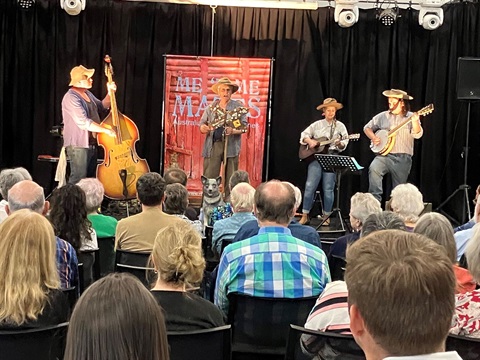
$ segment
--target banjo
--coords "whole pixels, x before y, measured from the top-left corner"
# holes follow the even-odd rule
[[[397,132],[401,129],[406,125],[412,121],[413,114],[400,124],[394,128],[388,131],[383,129],[376,131],[375,134],[381,140],[378,145],[374,145],[372,141],[370,147],[373,153],[385,156],[390,153],[395,143]],[[420,116],[429,115],[435,109],[433,104],[428,105],[416,112]]]

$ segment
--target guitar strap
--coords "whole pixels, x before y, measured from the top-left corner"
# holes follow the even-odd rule
[[[334,118],[333,122],[332,126],[331,124],[330,135],[329,140],[332,140],[333,138],[334,133],[336,128],[336,121]]]

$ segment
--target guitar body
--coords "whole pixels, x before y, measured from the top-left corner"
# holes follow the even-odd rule
[[[145,173],[149,172],[149,167],[145,159],[139,158],[135,150],[135,143],[139,140],[138,129],[134,122],[126,116],[118,112],[118,125],[114,127],[112,119],[112,111],[101,124],[107,124],[115,130],[119,136],[115,137],[111,137],[100,132],[97,136],[97,140],[100,146],[104,147],[105,157],[103,162],[97,166],[97,177],[104,186],[105,190],[105,196],[111,199],[118,200],[132,199],[136,197],[136,183],[139,177]]]
[[[307,163],[309,163],[315,159],[313,155],[319,153],[325,153],[328,151],[328,147],[324,145],[320,145],[320,143],[329,140],[325,137],[321,137],[323,138],[316,139],[319,143],[319,147],[311,148],[307,146],[309,145],[300,145],[299,149],[299,153],[298,155],[300,159],[301,160]]]

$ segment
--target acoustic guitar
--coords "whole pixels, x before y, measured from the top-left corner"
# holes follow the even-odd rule
[[[374,145],[372,141],[370,147],[375,154],[379,154],[385,156],[390,153],[395,143],[397,132],[413,120],[413,115],[394,128],[389,131],[381,129],[375,132],[375,136],[379,137],[381,141],[378,145]],[[434,106],[432,103],[417,111],[419,116],[424,116],[429,114],[434,111]]]
[[[315,139],[318,143],[317,147],[311,148],[307,145],[300,145],[299,150],[299,154],[298,154],[300,161],[304,161],[309,163],[315,159],[313,155],[320,153],[327,153],[328,151],[329,145],[333,143],[338,140],[345,140],[347,139],[353,141],[358,140],[361,134],[351,134],[347,136],[339,137],[341,136],[331,139],[327,139],[326,137],[322,137],[318,139]]]

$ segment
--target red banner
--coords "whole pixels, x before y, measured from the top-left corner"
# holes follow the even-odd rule
[[[201,179],[203,168],[202,150],[206,135],[200,133],[199,124],[201,118],[206,107],[218,97],[210,88],[222,77],[227,77],[239,86],[239,90],[231,98],[243,103],[249,108],[248,119],[248,132],[242,135],[242,144],[239,159],[239,169],[247,171],[253,186],[257,186],[262,180],[262,172],[264,153],[265,131],[268,112],[271,63],[271,59],[179,56],[166,55],[164,125],[164,170],[173,167],[179,167],[187,173],[188,179],[187,187],[191,195],[201,195],[202,190]]]

